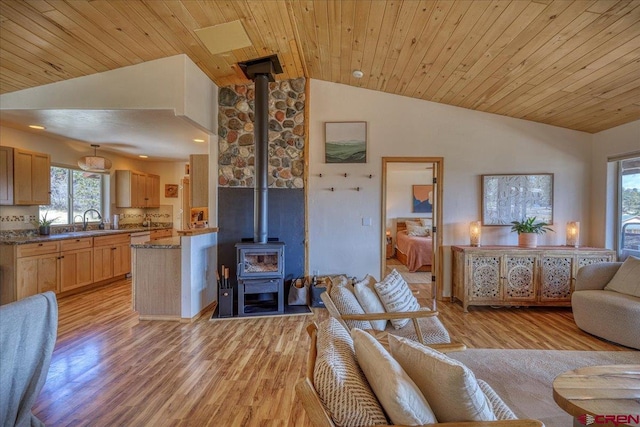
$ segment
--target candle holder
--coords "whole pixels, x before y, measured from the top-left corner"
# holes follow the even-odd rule
[[[481,246],[481,221],[472,221],[470,224],[469,230],[470,236],[470,245],[473,246],[477,247]]]
[[[577,247],[579,246],[580,222],[575,221],[567,222],[566,233],[566,246]]]

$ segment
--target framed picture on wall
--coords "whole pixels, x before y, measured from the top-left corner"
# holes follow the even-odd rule
[[[366,163],[367,139],[367,122],[325,122],[325,163]]]
[[[516,174],[482,175],[482,224],[490,226],[510,226],[512,221],[519,221],[531,217],[536,217],[536,222],[542,222],[553,223],[553,174],[549,173],[542,174]]]
[[[412,213],[433,213],[433,185],[412,185]]]

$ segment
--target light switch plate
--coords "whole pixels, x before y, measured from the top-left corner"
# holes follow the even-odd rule
[[[368,217],[363,217],[362,220],[362,225],[365,226],[371,226],[372,224],[372,218]]]

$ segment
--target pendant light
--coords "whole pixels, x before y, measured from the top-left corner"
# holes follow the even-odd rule
[[[112,167],[112,163],[109,159],[96,155],[97,149],[101,145],[93,144],[90,146],[94,147],[94,156],[84,156],[78,160],[78,166],[83,170],[93,172],[106,172]]]

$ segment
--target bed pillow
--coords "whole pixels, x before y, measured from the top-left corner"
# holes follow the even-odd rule
[[[426,346],[408,339],[389,335],[388,337],[391,354],[423,393],[439,422],[490,421],[497,420],[492,407],[478,383],[473,372],[460,362]]]
[[[408,227],[409,225],[416,226],[422,226],[422,225],[419,219],[415,219],[417,220],[405,220],[405,226]]]
[[[437,423],[436,418],[423,394],[399,364],[376,339],[369,334],[359,329],[354,329],[350,332],[354,342],[356,359],[375,395],[393,424],[402,425],[419,425]]]
[[[366,313],[385,313],[385,309],[376,292],[374,287],[377,280],[373,277],[367,274],[364,279],[355,283],[354,286],[354,292],[358,301]],[[370,321],[372,329],[384,331],[388,322],[385,318],[381,320],[372,320]]]
[[[353,292],[348,286],[332,286],[329,292],[329,294],[335,306],[341,315],[356,314],[366,314]],[[345,323],[349,328],[372,329],[372,326],[370,322],[365,320],[344,320]]]
[[[432,219],[430,218],[421,218],[420,221],[421,224],[420,225],[424,227],[428,227],[430,230],[432,227]]]
[[[330,318],[319,325],[317,336],[317,357],[314,372],[314,385],[323,404],[326,408],[337,426],[354,426],[387,424],[386,417],[377,399],[374,394],[356,360],[351,336],[336,319]]]
[[[407,234],[410,236],[419,236],[426,237],[430,236],[430,228],[422,226],[407,225]]]
[[[623,263],[609,283],[603,289],[621,293],[633,296],[640,297],[640,258],[629,256]]]
[[[375,284],[374,288],[385,308],[386,312],[397,312],[418,311],[420,306],[410,289],[407,283],[394,268],[391,273],[384,278],[381,282]],[[390,320],[395,329],[401,329],[409,323],[410,319],[396,319]]]

